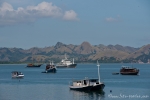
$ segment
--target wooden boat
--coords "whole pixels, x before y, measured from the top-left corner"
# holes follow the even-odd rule
[[[32,63],[27,64],[26,68],[27,67],[40,67],[42,64],[33,63],[35,62],[33,61],[34,59],[32,54]]]
[[[97,79],[90,79],[86,78],[82,80],[77,80],[72,82],[72,84],[68,87],[72,90],[87,91],[98,91],[103,90],[104,86],[105,87],[104,83],[100,82],[100,79],[99,67],[100,66],[97,60],[98,72],[98,76],[99,78]]]
[[[139,71],[139,69],[131,67],[125,66],[123,66],[120,70],[120,74],[123,75],[138,75]]]
[[[29,63],[29,65],[28,63],[26,67],[39,67],[43,64],[39,64]]]
[[[56,73],[57,69],[55,65],[54,66],[53,62],[50,62],[50,63],[46,65],[46,68],[44,72],[41,73]]]
[[[24,76],[25,75],[21,72],[17,71],[13,71],[12,74],[12,78],[23,78]]]

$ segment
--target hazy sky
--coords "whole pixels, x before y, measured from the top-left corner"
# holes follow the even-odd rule
[[[57,42],[61,42],[65,44],[71,44],[78,45],[87,40],[90,44],[95,45],[101,44],[108,45],[110,44],[114,45],[119,44],[125,46],[140,47],[144,45],[150,44],[150,0],[44,0],[46,1],[40,0],[0,0],[0,47],[14,47],[28,49],[32,47],[43,47],[52,46],[56,44]]]

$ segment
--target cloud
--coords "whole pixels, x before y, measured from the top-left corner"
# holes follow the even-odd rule
[[[5,2],[1,5],[0,10],[0,26],[12,25],[20,23],[34,22],[36,20],[40,18],[58,18],[66,20],[76,20],[78,19],[77,17],[77,13],[76,15],[75,11],[71,10],[67,11],[64,11],[60,8],[52,4],[53,3],[43,2],[41,3],[36,6],[28,6],[25,8],[19,7],[15,10],[11,4]]]
[[[119,22],[120,21],[120,17],[119,14],[116,18],[112,18],[112,17],[105,18],[105,21],[108,22]]]
[[[66,11],[63,17],[64,20],[80,20],[77,18],[77,14],[72,10],[68,11]]]

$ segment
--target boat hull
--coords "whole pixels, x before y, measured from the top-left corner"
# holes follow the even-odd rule
[[[120,72],[121,75],[138,75],[139,72]]]
[[[90,91],[93,86],[79,86],[81,87],[75,86],[70,86],[71,91],[72,90],[83,91]]]
[[[69,68],[74,68],[78,65],[76,64],[72,64],[67,66]]]
[[[12,78],[23,78],[25,76],[23,75],[20,75],[16,76],[12,76]]]
[[[76,64],[72,64],[68,65],[56,65],[57,68],[74,68],[78,65]]]
[[[56,65],[57,68],[67,68],[67,65]]]
[[[53,69],[49,69],[44,72],[48,73],[56,73],[57,69],[56,71],[56,68],[51,68]]]
[[[105,85],[103,84],[96,84],[98,85],[93,85],[93,86],[90,91],[99,91],[104,89]]]
[[[25,67],[40,67],[42,65],[40,64],[38,65],[28,65]]]

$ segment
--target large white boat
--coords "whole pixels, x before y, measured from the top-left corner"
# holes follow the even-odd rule
[[[66,54],[65,55],[65,59],[62,59],[61,62],[56,65],[57,68],[74,68],[78,65],[75,63],[74,62],[74,57],[72,63],[71,61],[67,59]]]

